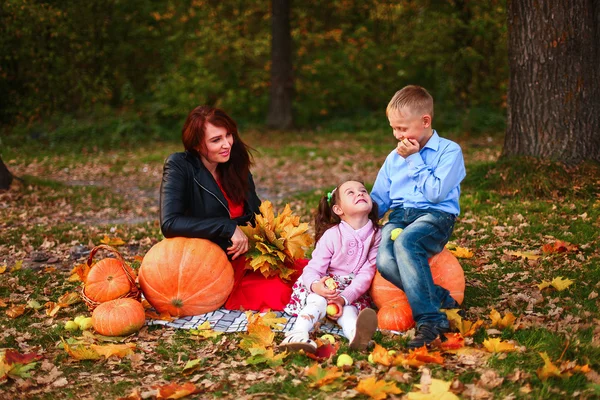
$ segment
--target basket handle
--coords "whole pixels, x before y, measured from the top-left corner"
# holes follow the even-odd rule
[[[132,276],[130,271],[134,271],[130,268],[127,268],[127,264],[120,252],[113,247],[105,244],[101,244],[94,247],[91,251],[88,258],[87,263],[88,266],[91,270],[93,263],[93,258],[96,253],[100,250],[106,250],[112,252],[121,263],[123,269],[131,284],[135,286],[135,276]]]

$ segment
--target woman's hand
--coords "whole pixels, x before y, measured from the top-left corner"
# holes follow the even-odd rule
[[[242,231],[238,225],[231,239],[232,245],[227,248],[227,254],[231,256],[232,260],[234,260],[239,256],[247,252],[249,248],[248,238]]]
[[[325,276],[318,281],[313,282],[311,285],[311,290],[315,293],[323,297],[329,301],[337,297],[338,297],[338,291],[330,289],[325,285],[325,281],[331,277]]]

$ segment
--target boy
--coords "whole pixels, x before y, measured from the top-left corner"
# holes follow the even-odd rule
[[[440,308],[457,308],[458,304],[444,288],[434,284],[427,259],[442,251],[452,233],[455,220],[459,212],[460,183],[466,175],[462,152],[459,145],[449,140],[439,137],[436,131],[432,129],[433,107],[433,98],[424,88],[412,85],[405,87],[396,93],[387,106],[386,114],[399,145],[387,157],[377,176],[371,195],[378,206],[380,218],[390,209],[389,222],[382,228],[382,237],[377,257],[377,267],[382,276],[405,292],[411,306],[417,329],[415,336],[408,344],[408,348],[418,348],[431,343],[439,336],[449,331],[449,321]],[[395,240],[391,240],[391,231],[397,228],[404,229]]]

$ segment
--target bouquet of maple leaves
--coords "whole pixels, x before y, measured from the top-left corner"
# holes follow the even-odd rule
[[[282,212],[275,216],[271,201],[263,201],[259,208],[260,213],[256,215],[255,226],[240,227],[249,239],[250,250],[246,256],[248,261],[245,268],[260,272],[266,277],[278,276],[284,280],[289,280],[296,271],[293,267],[295,261],[305,257],[306,250],[313,242],[312,237],[307,233],[308,223],[300,223],[300,217],[293,215],[288,203]]]

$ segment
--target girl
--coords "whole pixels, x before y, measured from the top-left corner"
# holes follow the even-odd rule
[[[367,292],[376,271],[375,261],[381,237],[379,230],[377,206],[372,201],[367,190],[361,182],[347,180],[321,199],[315,221],[315,237],[316,245],[311,259],[305,268],[302,275],[294,285],[291,299],[284,311],[298,316],[292,331],[288,332],[280,347],[293,351],[301,350],[314,353],[317,348],[316,343],[309,338],[309,331],[313,328],[315,323],[325,316],[327,311],[330,319],[337,320],[349,342],[351,349],[365,350],[377,328],[377,320],[375,311],[369,307],[371,302]]]

